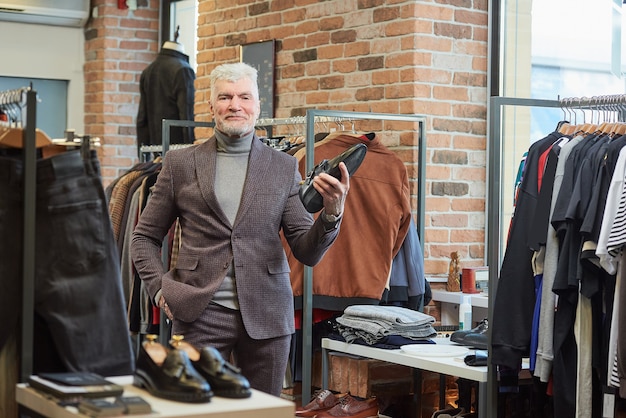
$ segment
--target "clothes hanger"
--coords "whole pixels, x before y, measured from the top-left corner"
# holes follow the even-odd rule
[[[578,103],[579,109],[583,115],[583,123],[579,130],[584,133],[589,134],[593,133],[597,131],[598,127],[597,125],[593,123],[593,114],[590,118],[590,122],[586,122],[587,115],[583,109],[582,102],[587,102],[590,100],[585,97],[580,98]]]
[[[563,113],[563,119],[558,122],[555,131],[560,133],[563,134],[569,129],[570,123],[568,118],[567,117],[565,109],[563,105],[561,105],[561,109]]]
[[[24,128],[4,126],[0,125],[0,146],[15,148],[22,148],[24,143]],[[35,144],[37,148],[40,148],[53,145],[51,138],[44,132],[37,128],[35,131]]]

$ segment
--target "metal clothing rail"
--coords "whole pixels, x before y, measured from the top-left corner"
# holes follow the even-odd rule
[[[34,297],[35,261],[36,190],[36,114],[37,94],[32,86],[0,92],[0,109],[8,112],[12,122],[23,125],[25,112],[25,126],[22,126],[23,132],[23,162],[24,166],[23,185],[24,194],[23,199],[22,266],[22,314],[20,380],[25,381],[32,372],[33,364]]]
[[[502,114],[504,106],[540,107],[553,108],[563,107],[559,100],[542,100],[499,97],[492,97],[490,100],[488,134],[488,178],[487,222],[485,226],[487,239],[487,263],[489,270],[488,311],[488,323],[493,323],[493,309],[497,287],[497,280],[502,259],[502,251],[500,247],[501,237],[501,216],[503,208],[502,199],[502,176],[503,172],[502,159]],[[497,369],[492,365],[490,355],[488,361],[488,373],[486,401],[487,417],[497,416],[498,406],[498,390]],[[491,329],[488,329],[488,347],[491,347]]]
[[[21,127],[24,122],[24,111],[28,100],[27,95],[30,90],[30,87],[22,87],[22,88],[0,91],[0,109],[11,119],[7,121]],[[35,103],[36,105],[36,93],[34,93]]]
[[[22,131],[22,149],[23,171],[22,183],[23,197],[22,208],[23,212],[22,227],[22,292],[21,323],[20,332],[21,344],[16,351],[20,357],[18,363],[18,382],[25,382],[32,373],[33,366],[34,304],[35,258],[36,190],[36,111],[37,95],[32,86],[0,92],[0,108],[10,119],[10,123],[18,123]],[[8,395],[13,392],[8,387],[0,389],[3,395]],[[8,378],[5,383],[13,384],[12,378]],[[10,280],[9,276],[0,279],[1,280]],[[26,123],[24,127],[24,115]]]
[[[598,119],[600,115],[599,112],[603,112],[614,115],[614,119],[624,120],[624,114],[626,111],[626,94],[620,94],[616,95],[603,95],[587,97],[581,97],[559,98],[559,106],[565,112],[567,110],[570,116],[574,117],[574,124],[576,124],[576,110],[590,110],[598,113]],[[573,113],[569,113],[570,109]]]
[[[419,238],[423,243],[424,235],[425,175],[426,145],[425,116],[344,111],[322,110],[307,110],[306,115],[307,125],[305,164],[307,173],[314,168],[314,149],[315,121],[358,120],[405,121],[418,123],[418,196],[417,200],[418,230]],[[312,348],[313,344],[312,337],[312,312],[313,308],[312,299],[312,292],[313,268],[304,265],[302,308],[302,332],[303,336],[302,369],[302,397],[303,403],[311,398],[312,374],[311,370],[312,360]]]
[[[586,96],[580,97],[559,98],[560,107],[583,108],[595,108],[613,110],[614,107],[619,106],[623,107],[626,106],[626,94],[618,94],[616,95],[603,95],[587,97]]]
[[[607,95],[603,96],[563,98],[556,100],[530,99],[503,97],[491,97],[489,102],[488,149],[488,189],[486,234],[487,240],[487,264],[489,268],[488,315],[488,323],[493,323],[493,309],[497,288],[497,281],[503,254],[501,246],[501,229],[503,208],[502,189],[503,166],[502,159],[503,146],[502,129],[502,115],[504,106],[552,108],[599,111],[612,111],[617,113],[621,120],[626,110],[626,95]],[[498,390],[497,371],[488,357],[487,416],[497,416],[497,396]],[[488,330],[488,345],[491,346],[491,330]]]
[[[503,140],[502,135],[502,114],[504,106],[533,107],[590,110],[626,111],[626,95],[614,95],[612,96],[596,96],[589,98],[564,98],[556,100],[531,99],[502,97],[491,97],[490,102],[490,110],[488,140],[488,193],[487,212],[488,216],[487,231],[487,259],[490,277],[498,277],[499,268],[503,255],[500,246],[501,235],[500,226],[502,221],[501,216],[503,212],[502,199],[502,184],[501,180],[503,176],[502,151]],[[489,300],[489,312],[493,305],[491,299],[495,297],[496,283],[490,279]]]
[[[263,118],[257,119],[256,126],[269,126],[297,124],[310,124],[311,122],[307,116],[292,116],[294,117],[282,118]],[[321,115],[314,116],[314,123],[340,123],[348,121],[354,121],[355,119],[350,116],[344,115],[345,116],[326,115],[328,116]]]
[[[175,147],[175,145],[185,146],[191,144],[171,144],[171,136],[170,127],[215,127],[215,122],[207,122],[183,120],[162,119],[162,145],[144,145],[140,147],[140,152],[166,152],[171,148]],[[256,120],[255,128],[266,127],[292,125],[303,125],[311,123],[306,116],[295,116],[284,118],[260,118]],[[316,116],[313,123],[336,123],[340,124],[344,122],[354,121],[354,118],[337,116]]]
[[[36,116],[38,97],[32,86],[0,92],[0,109],[12,119],[9,121],[22,129],[23,139],[22,145],[23,171],[22,187],[23,193],[22,260],[22,292],[20,361],[20,381],[25,382],[32,373],[33,369],[34,325],[34,296],[35,292],[36,246],[36,174],[37,156],[36,133]],[[81,155],[85,156],[89,149],[90,137],[86,135],[82,137],[82,142],[73,144],[81,147]]]

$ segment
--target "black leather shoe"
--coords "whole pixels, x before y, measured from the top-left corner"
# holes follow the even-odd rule
[[[367,152],[367,145],[359,143],[352,146],[337,156],[330,160],[322,160],[306,177],[302,182],[300,187],[299,194],[300,198],[308,212],[313,213],[320,211],[323,207],[323,199],[313,186],[313,181],[314,177],[324,172],[338,179],[341,179],[341,173],[339,167],[339,162],[344,162],[348,170],[350,177],[359,168]]]
[[[488,350],[488,337],[486,333],[469,333],[464,337],[463,341],[463,345],[467,346],[481,350]]]
[[[182,336],[174,335],[170,343],[175,347],[186,352],[191,360],[194,367],[207,381],[210,385],[215,395],[228,398],[246,398],[251,396],[251,393],[249,381],[242,375],[240,369],[225,360],[217,349],[208,346],[201,349],[198,349],[189,343],[182,341]]]
[[[477,326],[469,330],[463,330],[455,331],[450,337],[450,341],[455,342],[458,344],[468,346],[475,346],[466,343],[466,339],[468,335],[472,334],[483,335],[483,337],[478,337],[474,336],[473,339],[474,343],[481,344],[481,347],[476,347],[482,349],[486,349],[486,344],[488,325],[488,319],[483,319]],[[482,347],[482,343],[484,343],[485,347]]]
[[[153,396],[181,402],[196,403],[209,402],[213,395],[210,385],[194,368],[186,352],[176,349],[167,349],[156,341],[156,336],[151,335],[141,344],[137,360],[133,381],[134,385],[145,389]]]

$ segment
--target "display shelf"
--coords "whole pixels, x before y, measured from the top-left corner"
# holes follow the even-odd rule
[[[421,371],[427,371],[471,380],[478,383],[478,418],[487,418],[486,394],[486,387],[488,380],[488,366],[469,366],[464,363],[464,356],[437,356],[408,354],[400,349],[384,349],[323,338],[321,343],[322,349],[322,388],[328,388],[328,377],[329,367],[328,356],[329,352],[340,352],[406,366],[413,368],[416,372],[414,384],[416,388],[421,387]],[[437,339],[437,344],[444,345],[457,345],[447,339]],[[418,404],[417,411],[421,410],[421,397],[415,399]]]
[[[153,412],[149,414],[139,414],[127,415],[136,418],[206,418],[210,417],[229,418],[293,418],[295,411],[295,404],[290,401],[254,390],[251,397],[243,399],[231,399],[214,396],[209,403],[186,403],[170,401],[152,396],[146,391],[132,385],[132,376],[127,376],[108,378],[112,382],[122,384],[124,388],[123,396],[140,396],[151,405]],[[16,398],[20,406],[48,418],[87,418],[87,415],[79,413],[75,407],[65,407],[58,404],[54,398],[32,388],[28,384],[20,383],[16,389]]]
[[[459,377],[478,382],[487,383],[487,366],[467,366],[464,362],[465,354],[461,356],[435,356],[427,354],[420,356],[413,354],[408,354],[400,349],[383,349],[357,344],[351,344],[341,341],[324,338],[322,341],[322,348],[326,350],[337,351],[345,353],[402,365],[427,371]],[[437,345],[454,346],[459,346],[445,338],[439,338],[435,340]],[[426,344],[424,348],[432,348],[431,344]],[[324,381],[322,386],[327,387],[327,381]],[[473,350],[468,350],[467,354],[471,354]],[[327,377],[327,374],[323,374],[322,377]]]
[[[458,325],[459,311],[459,307],[464,296],[471,296],[472,314],[472,328],[479,322],[488,317],[488,295],[481,293],[471,294],[460,292],[451,292],[444,290],[438,290],[432,289],[432,300],[440,303],[440,319],[441,325]]]
[[[473,307],[484,308],[488,308],[488,295],[483,293],[478,293],[472,294],[460,292],[452,292],[444,290],[438,290],[432,289],[432,300],[435,301],[454,304],[460,304],[464,296],[471,296],[471,303]]]

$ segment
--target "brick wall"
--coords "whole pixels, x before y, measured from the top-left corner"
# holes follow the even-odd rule
[[[487,0],[425,1],[342,0],[334,1],[297,0],[263,1],[227,1],[199,0],[197,108],[198,119],[209,119],[207,100],[209,96],[208,75],[217,64],[239,60],[239,45],[271,39],[276,39],[276,117],[303,116],[308,108],[332,109],[365,112],[420,114],[427,117],[426,217],[425,268],[428,275],[447,275],[450,252],[458,251],[465,266],[484,264],[486,171],[487,35]],[[385,125],[383,141],[405,161],[412,179],[412,194],[416,193],[417,170],[415,158],[416,135],[392,135],[392,128]]]
[[[116,1],[92,0],[93,15],[85,29],[85,65],[84,69],[85,85],[85,132],[90,135],[100,137],[103,145],[99,151],[103,179],[105,186],[122,174],[137,161],[136,129],[135,125],[139,99],[139,78],[144,68],[154,60],[159,49],[158,40],[159,15],[158,0],[140,0],[137,10],[118,9]]]
[[[417,2],[402,0],[275,0],[269,1],[235,0],[229,1],[199,0],[196,106],[197,120],[210,120],[207,102],[209,95],[208,73],[219,63],[239,61],[239,45],[271,39],[276,40],[276,117],[303,115],[310,108],[367,112],[416,114],[426,116],[427,154],[426,180],[425,269],[429,276],[447,274],[450,251],[458,251],[464,266],[484,265],[486,170],[487,36],[487,0],[426,0]],[[86,28],[86,133],[102,137],[104,145],[100,151],[105,185],[109,183],[136,162],[135,119],[139,99],[138,86],[140,73],[154,58],[158,50],[158,0],[139,0],[137,10],[119,10],[113,1],[95,0],[92,4],[98,12]],[[416,194],[416,134],[396,131],[393,124],[376,126],[386,145],[393,149],[405,163],[411,177],[412,193]]]

